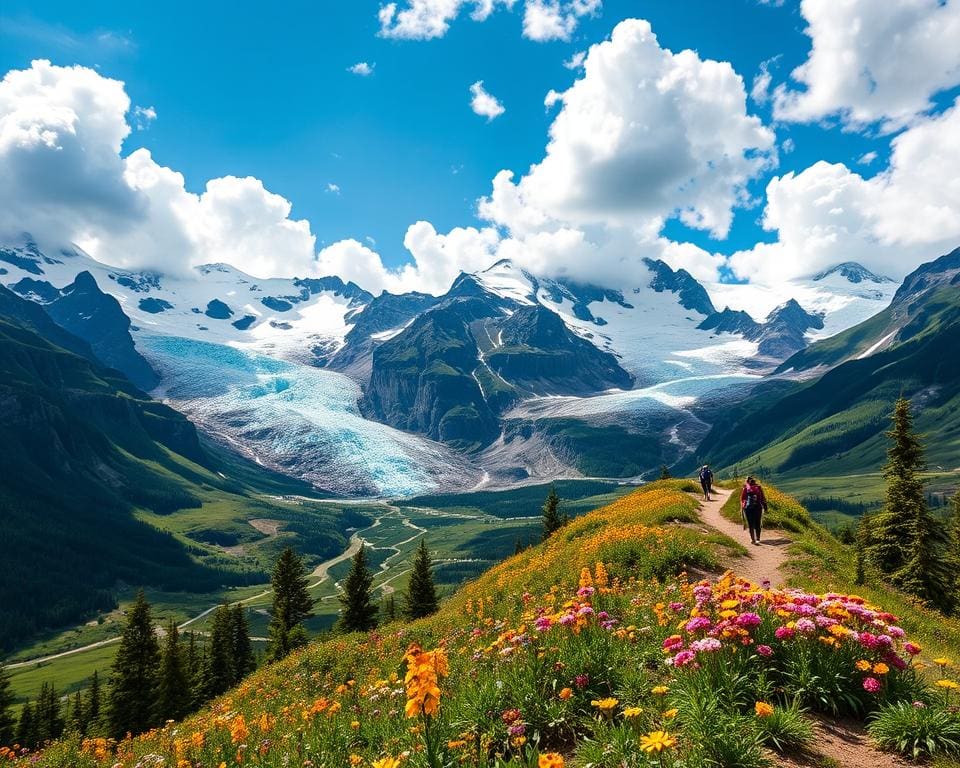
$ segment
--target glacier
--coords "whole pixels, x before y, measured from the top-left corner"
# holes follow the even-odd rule
[[[270,356],[249,349],[174,336],[139,333],[137,337],[138,348],[159,371],[164,382],[153,394],[189,416],[207,431],[265,466],[300,477],[332,492],[352,496],[401,497],[429,491],[437,487],[471,487],[481,475],[469,463],[441,444],[363,418],[358,407],[360,387],[342,374]]]

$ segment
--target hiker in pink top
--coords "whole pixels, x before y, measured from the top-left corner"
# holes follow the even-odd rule
[[[741,493],[740,499],[742,515],[750,530],[751,542],[755,545],[760,545],[760,540],[763,514],[767,512],[767,502],[762,488],[753,477],[748,477]]]

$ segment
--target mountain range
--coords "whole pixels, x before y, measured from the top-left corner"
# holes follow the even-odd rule
[[[776,370],[819,337],[865,320],[887,304],[897,284],[854,264],[843,264],[790,286],[806,305],[789,296],[761,320],[742,310],[717,309],[707,288],[685,271],[647,258],[644,272],[616,290],[554,276],[536,275],[507,260],[456,279],[444,295],[372,293],[337,277],[258,280],[226,264],[205,265],[183,276],[111,268],[72,246],[46,252],[26,236],[0,250],[0,280],[22,297],[42,305],[54,321],[88,343],[99,362],[123,373],[131,382],[188,416],[207,434],[271,468],[298,477],[331,492],[349,495],[405,495],[441,487],[466,488],[485,483],[494,486],[559,475],[637,476],[690,455],[710,427],[693,407],[699,402],[735,400],[744,385]]]

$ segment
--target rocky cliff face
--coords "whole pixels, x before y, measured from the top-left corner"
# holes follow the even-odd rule
[[[131,323],[116,299],[100,290],[91,274],[85,271],[78,274],[73,284],[63,289],[60,297],[46,306],[47,312],[62,327],[89,343],[94,353],[102,363],[121,372],[142,390],[149,391],[159,384],[158,375],[136,349],[130,333]]]
[[[371,376],[364,400],[364,410],[387,424],[467,448],[485,445],[495,438],[499,431],[496,418],[486,402],[478,382],[473,375],[478,359],[478,347],[469,326],[473,322],[491,315],[491,308],[478,298],[454,298],[419,316],[407,329],[374,350]]]
[[[622,369],[613,355],[602,351],[588,341],[571,332],[559,316],[540,305],[520,308],[497,324],[497,346],[486,355],[486,363],[495,374],[517,388],[535,394],[563,394],[578,395],[591,394],[610,389],[628,389],[633,385],[632,377]]]

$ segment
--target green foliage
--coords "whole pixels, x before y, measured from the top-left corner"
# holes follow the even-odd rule
[[[906,592],[943,609],[951,608],[950,589],[955,578],[944,559],[948,545],[948,536],[942,524],[931,515],[927,505],[921,474],[925,467],[923,446],[914,431],[910,402],[904,398],[899,398],[892,415],[893,427],[887,434],[891,441],[884,476],[888,484],[884,508],[871,516],[868,531],[867,553],[879,569],[890,576],[892,582]]]
[[[662,463],[658,479],[661,480],[665,480],[672,479],[672,475],[667,465]]]
[[[109,699],[109,730],[115,737],[123,736],[126,732],[141,733],[156,724],[154,704],[157,692],[157,672],[160,655],[159,647],[152,622],[150,608],[142,590],[128,612],[127,623],[120,641],[120,647],[113,663]]]
[[[541,512],[543,529],[542,536],[543,541],[547,539],[565,524],[565,519],[559,510],[560,500],[555,488],[552,485],[542,507]]]
[[[180,642],[179,631],[175,622],[171,621],[167,627],[161,654],[157,693],[157,719],[161,722],[171,719],[178,720],[185,716],[191,709],[191,689],[187,671],[185,667],[183,650]]]
[[[915,759],[945,755],[960,755],[960,714],[945,707],[907,702],[897,702],[881,708],[873,717],[868,727],[869,733],[882,749],[898,752]]]
[[[342,608],[337,627],[345,632],[366,631],[375,628],[377,621],[378,608],[373,601],[371,588],[373,577],[367,565],[366,547],[362,545],[352,559],[351,568],[343,584],[343,589],[340,599]]]
[[[13,714],[12,707],[14,703],[14,696],[10,684],[9,674],[4,666],[0,662],[0,746],[8,746],[12,744],[15,731],[16,719]]]
[[[293,635],[294,630],[313,613],[313,600],[309,594],[306,572],[301,558],[291,549],[287,548],[281,555],[274,568],[271,582],[273,590],[273,604],[271,612],[269,658],[276,661],[287,655],[299,642],[299,634]]]
[[[233,629],[233,613],[228,605],[220,605],[215,612],[211,630],[209,647],[204,672],[204,698],[211,698],[227,691],[237,680],[233,654],[234,633]]]
[[[422,618],[436,612],[439,603],[433,576],[432,563],[425,539],[421,538],[420,544],[415,555],[408,584],[405,607],[407,616],[412,619]]]
[[[250,638],[250,633],[245,610],[242,604],[238,603],[233,606],[231,619],[232,647],[233,665],[236,683],[242,679],[256,668],[256,663]]]
[[[762,742],[767,746],[779,752],[794,752],[801,751],[809,747],[814,739],[814,731],[812,725],[797,702],[792,702],[788,707],[775,707],[773,713],[765,717],[759,718],[757,722]]]

